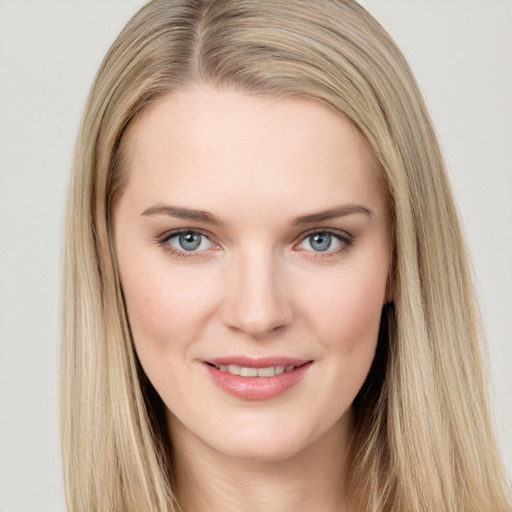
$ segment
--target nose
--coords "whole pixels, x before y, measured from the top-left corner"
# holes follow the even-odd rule
[[[261,251],[257,253],[241,254],[234,258],[227,276],[229,281],[225,289],[228,295],[223,308],[223,322],[230,328],[244,333],[253,338],[262,338],[290,324],[293,316],[293,309],[290,294],[284,282],[283,269],[269,251]]]

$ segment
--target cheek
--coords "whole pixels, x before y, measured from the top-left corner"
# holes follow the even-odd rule
[[[200,272],[173,271],[172,266],[158,261],[148,262],[143,266],[136,263],[136,258],[130,258],[121,267],[122,282],[128,315],[135,345],[141,361],[160,358],[172,352],[183,351],[192,343],[200,330],[212,313],[214,307],[212,289],[216,287],[211,278],[205,280],[205,276]]]
[[[321,337],[330,345],[343,347],[347,351],[354,350],[367,341],[376,342],[382,308],[384,303],[386,283],[386,272],[377,273],[370,270],[363,269],[351,271],[340,279],[333,277],[323,291],[314,295],[310,300],[309,315],[310,321],[315,323],[317,327],[322,333]]]
[[[187,396],[191,389],[183,386],[185,376],[193,367],[193,352],[204,326],[211,317],[214,306],[211,291],[214,285],[210,280],[205,282],[204,277],[192,272],[171,272],[168,265],[158,265],[155,261],[154,265],[141,265],[125,266],[122,273],[122,280],[128,316],[137,355],[145,373],[170,410],[174,410]]]
[[[354,399],[366,378],[375,354],[386,287],[388,268],[386,263],[380,267],[361,266],[348,268],[327,280],[326,286],[308,299],[309,307],[303,312],[321,344],[328,363],[327,374],[331,377],[325,382],[337,383],[331,388],[325,390],[338,405],[342,409],[346,408]]]

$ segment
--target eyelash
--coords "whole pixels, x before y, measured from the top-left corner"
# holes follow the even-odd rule
[[[198,229],[192,229],[183,228],[175,230],[166,233],[157,240],[158,245],[162,247],[168,254],[175,258],[184,260],[199,257],[199,254],[205,251],[188,251],[176,249],[168,243],[171,239],[182,234],[197,234],[203,236],[213,244],[218,247],[218,245],[211,241],[211,235]]]
[[[324,252],[320,251],[304,250],[305,253],[312,253],[307,256],[313,259],[323,258],[324,259],[339,255],[347,251],[354,244],[354,237],[346,232],[330,229],[315,229],[300,235],[300,239],[298,243],[294,244],[294,250],[299,251],[298,247],[307,239],[317,234],[327,235],[331,236],[341,243],[340,247],[333,250],[329,250]],[[214,246],[218,248],[219,246],[210,240],[211,235],[198,229],[181,228],[166,233],[157,239],[157,243],[170,255],[178,259],[188,259],[200,257],[200,254],[204,251],[188,251],[176,249],[168,243],[171,239],[182,234],[197,234],[203,236]]]
[[[325,259],[338,256],[346,252],[354,243],[354,237],[346,232],[332,229],[315,229],[300,235],[300,243],[294,245],[294,249],[301,245],[309,238],[317,234],[330,235],[340,243],[340,247],[330,250],[324,252],[320,251],[316,251],[304,250],[305,253],[308,253],[308,257],[314,259],[318,259],[320,258]]]

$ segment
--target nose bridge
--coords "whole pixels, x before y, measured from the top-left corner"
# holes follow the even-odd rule
[[[279,260],[272,248],[256,247],[252,246],[239,251],[234,255],[228,278],[232,283],[224,312],[224,320],[231,328],[235,328],[249,335],[257,337],[266,335],[277,328],[285,326],[290,322],[292,314],[291,302],[284,284],[282,268]]]

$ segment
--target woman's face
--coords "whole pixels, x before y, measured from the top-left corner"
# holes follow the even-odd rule
[[[259,99],[240,92],[199,89],[172,94],[151,105],[133,122],[125,141],[129,180],[115,215],[116,248],[125,300],[137,354],[146,373],[168,409],[171,434],[181,441],[189,440],[231,457],[274,459],[298,454],[329,434],[348,429],[351,404],[367,376],[374,355],[390,263],[391,225],[386,192],[368,150],[347,120],[315,101],[302,99]]]

